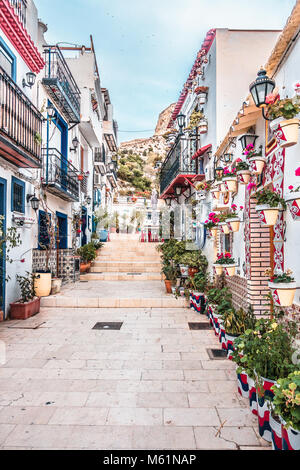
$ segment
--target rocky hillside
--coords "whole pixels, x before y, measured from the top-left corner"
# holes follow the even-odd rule
[[[165,140],[162,136],[166,132],[168,123],[175,106],[174,103],[160,113],[156,127],[154,136],[149,138],[139,139],[121,143],[119,150],[119,185],[121,194],[144,190],[150,190],[158,184],[157,176],[159,171],[155,168],[157,162],[162,161],[167,153]],[[129,176],[130,170],[132,170],[132,163],[136,163],[139,162],[139,168],[136,168],[135,175]],[[133,162],[132,156],[137,159]],[[137,174],[142,171],[142,175]]]

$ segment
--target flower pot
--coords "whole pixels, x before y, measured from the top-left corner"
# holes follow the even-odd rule
[[[50,295],[51,291],[51,280],[52,276],[51,273],[41,273],[37,272],[36,274],[35,272],[34,287],[36,296],[41,297],[46,297]]]
[[[220,230],[221,228],[221,233],[225,234],[229,234],[230,232],[230,230],[226,222],[223,222],[219,224]]]
[[[171,294],[172,292],[172,282],[169,280],[164,280],[166,289],[166,293]]]
[[[223,321],[220,320],[219,323],[219,341],[223,350],[227,350],[226,335],[226,331],[224,326]]]
[[[292,305],[293,305],[295,295],[297,286],[296,282],[283,283],[279,283],[269,282],[269,287],[271,290],[272,296],[274,301],[277,306],[288,307]]]
[[[3,322],[4,320],[4,311],[2,310],[0,310],[0,322]]]
[[[262,172],[265,166],[266,162],[266,158],[259,156],[254,156],[248,159],[250,164],[252,172],[255,175],[260,175]]]
[[[238,391],[240,395],[244,398],[250,399],[249,398],[249,389],[248,376],[246,372],[244,371],[239,374],[237,374],[238,386]]]
[[[234,264],[229,264],[227,265],[223,264],[224,272],[226,276],[231,277],[235,275],[236,267],[238,265]]]
[[[248,185],[249,182],[251,177],[251,172],[248,170],[241,170],[237,172],[238,182],[243,185]]]
[[[270,424],[270,411],[271,403],[273,399],[274,395],[273,391],[271,389],[276,382],[273,380],[261,377],[260,379],[262,382],[263,389],[257,388],[257,411],[259,432],[260,436],[268,442],[272,442],[272,432]]]
[[[256,385],[254,379],[248,376],[249,395],[249,403],[251,411],[254,415],[257,415],[257,394]]]
[[[214,199],[219,200],[220,195],[220,191],[219,188],[215,188],[211,190],[211,193]]]
[[[215,335],[218,336],[219,336],[220,328],[220,321],[221,315],[220,315],[213,313],[213,326],[215,331]]]
[[[25,320],[39,313],[40,309],[40,299],[41,298],[37,297],[36,298],[29,302],[25,303],[16,302],[10,304],[10,317],[11,319],[20,320]]]
[[[222,275],[223,271],[223,266],[219,264],[213,264],[213,266],[215,270],[217,276],[218,276]]]
[[[211,236],[215,238],[216,238],[219,230],[217,227],[213,227],[215,228],[210,229]]]
[[[226,222],[228,226],[230,232],[238,232],[240,228],[240,220],[237,216],[237,218],[234,218],[226,219]]]
[[[62,283],[62,279],[58,278],[52,278],[51,283],[51,295],[54,295],[60,292]]]
[[[198,102],[201,106],[202,105],[206,103],[206,95],[207,97],[206,93],[199,93],[198,96]]]
[[[300,191],[295,191],[297,192],[290,192],[289,194],[285,195],[285,200],[288,206],[293,219],[296,219],[300,217]]]
[[[274,450],[282,450],[282,426],[280,418],[273,415],[272,410],[271,410],[269,418],[269,422],[271,430],[271,434],[272,448]]]
[[[190,267],[188,269],[188,276],[192,278],[194,278],[195,274],[199,272],[199,269],[198,268]]]
[[[237,178],[235,177],[226,177],[222,179],[224,180],[225,186],[228,192],[231,192],[236,193],[237,191]]]
[[[180,270],[181,276],[187,278],[189,275],[189,271],[188,273],[189,267],[185,265],[178,265],[180,266]]]
[[[282,418],[281,417],[282,427],[282,450],[300,450],[300,431],[298,431],[292,428],[293,427],[286,428],[286,424]]]
[[[278,216],[279,210],[280,212],[281,207],[270,207],[270,206],[266,204],[264,205],[257,205],[255,208],[258,213],[259,211],[259,215],[261,223],[268,226],[274,226],[276,223]]]
[[[235,340],[241,335],[234,335],[226,332],[226,342],[228,354],[227,353],[227,358],[231,360],[232,360],[232,353],[235,349],[234,344]]]
[[[81,263],[80,264],[80,273],[84,273],[88,272],[91,267],[91,262],[83,262]]]
[[[228,192],[225,182],[224,183],[220,183],[220,192],[222,193],[226,193]]]
[[[295,118],[286,120],[280,118],[271,122],[271,127],[276,137],[280,144],[280,146],[286,148],[294,145],[298,143],[299,129],[299,119]]]
[[[199,132],[200,134],[204,134],[207,133],[208,129],[208,126],[206,121],[200,121],[199,124]]]

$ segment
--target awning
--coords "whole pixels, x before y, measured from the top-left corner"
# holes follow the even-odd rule
[[[175,192],[174,187],[178,185],[182,186],[182,188],[186,188],[183,192],[191,186],[194,186],[194,182],[202,181],[206,178],[204,174],[178,174],[160,196],[160,199],[164,199],[169,196],[174,196]]]
[[[213,147],[212,146],[211,144],[208,145],[203,147],[197,150],[195,154],[192,156],[192,160],[196,160],[195,159],[200,157],[202,156]]]

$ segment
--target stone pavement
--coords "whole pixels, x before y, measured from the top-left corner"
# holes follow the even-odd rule
[[[0,340],[6,344],[6,363],[0,366],[0,449],[184,449],[265,449],[269,445],[257,436],[257,419],[249,412],[248,402],[238,395],[234,364],[227,360],[210,360],[206,348],[220,348],[219,342],[212,331],[190,331],[188,322],[207,322],[206,318],[184,307],[135,306],[142,298],[146,287],[148,300],[159,300],[158,305],[167,300],[162,281],[132,281],[94,281],[79,283],[64,290],[61,299],[76,298],[86,302],[86,307],[71,307],[43,306],[40,314],[26,321],[9,321],[0,325]],[[120,308],[94,307],[88,303],[90,298],[104,298],[127,299],[128,304]],[[97,322],[124,322],[120,331],[92,329]]]

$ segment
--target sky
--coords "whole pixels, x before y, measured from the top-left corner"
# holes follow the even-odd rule
[[[282,29],[295,4],[295,0],[65,0],[34,0],[37,7],[40,19],[48,25],[46,37],[48,43],[66,42],[79,45],[89,46],[89,36],[93,35],[102,86],[108,88],[114,108],[114,113],[119,126],[119,142],[153,136],[159,113],[169,105],[177,100],[207,31],[212,28],[255,29]]]

